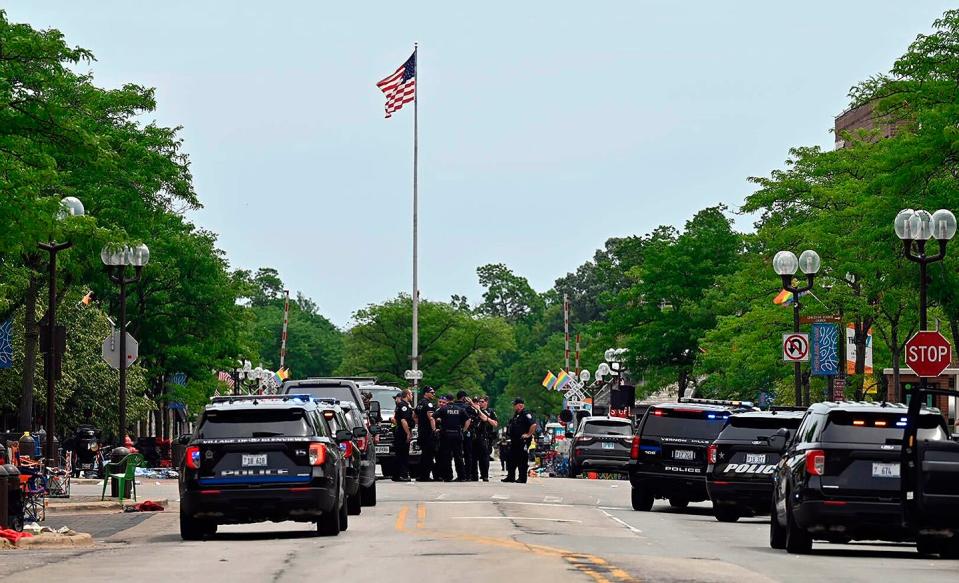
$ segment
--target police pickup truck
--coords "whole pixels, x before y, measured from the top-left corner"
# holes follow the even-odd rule
[[[332,431],[320,411],[320,406],[307,395],[273,395],[267,396],[217,397],[205,408],[195,433],[187,445],[179,479],[180,503],[180,532],[183,540],[196,540],[215,533],[218,525],[274,521],[316,522],[318,532],[323,535],[336,535],[348,526],[345,459],[339,444],[354,440],[353,434],[346,430]]]
[[[745,412],[730,416],[716,440],[707,449],[706,487],[713,506],[714,517],[721,522],[733,522],[744,516],[769,514],[773,474],[784,449],[787,437],[777,434],[780,429],[786,428],[790,436],[796,432],[806,408],[786,410],[779,408],[768,411]]]
[[[914,541],[921,554],[938,554],[944,558],[959,559],[959,444],[951,440],[947,426],[938,410],[925,407],[908,412],[905,405],[888,403],[839,402],[814,404],[810,407],[786,450],[774,476],[770,528],[770,547],[794,553],[809,553],[815,539],[841,543],[858,540]],[[918,464],[909,462],[909,471],[916,469],[915,482],[901,483],[904,436],[911,435],[909,443],[916,445]],[[910,428],[909,418],[917,419]]]
[[[372,394],[372,400],[379,403],[380,409],[380,418],[374,421],[378,422],[378,432],[375,445],[377,458],[380,465],[383,476],[390,477],[394,474],[395,454],[393,442],[394,438],[392,421],[395,411],[395,396],[401,392],[400,388],[389,386],[368,384],[361,387],[363,391]],[[409,464],[412,475],[416,475],[415,467],[418,466],[421,451],[417,442],[418,428],[414,427],[413,432],[414,438],[410,445],[410,459]]]
[[[707,465],[707,448],[716,439],[731,414],[753,409],[750,402],[681,398],[677,403],[663,403],[652,406],[647,410],[631,443],[630,458],[627,468],[632,488],[632,505],[635,510],[650,511],[655,498],[667,499],[673,508],[684,508],[691,502],[708,500],[705,478]]]

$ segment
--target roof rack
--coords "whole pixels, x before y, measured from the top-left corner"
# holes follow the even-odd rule
[[[240,395],[218,396],[212,397],[210,401],[214,404],[225,403],[232,403],[236,401],[243,402],[272,401],[286,401],[291,400],[308,401],[312,400],[310,395],[296,394],[285,394],[283,395]]]
[[[791,411],[796,412],[805,412],[809,407],[793,406],[770,406],[768,410],[772,412],[787,412]]]
[[[712,399],[705,399],[680,397],[677,402],[684,403],[692,403],[705,404],[720,405],[749,408],[754,406],[752,402],[747,401]]]

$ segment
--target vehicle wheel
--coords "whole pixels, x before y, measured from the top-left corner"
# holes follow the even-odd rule
[[[673,497],[668,499],[671,507],[679,509],[683,509],[689,506],[689,500],[684,498],[678,497]]]
[[[633,486],[631,492],[631,500],[633,509],[637,511],[647,511],[651,510],[654,499],[652,494],[647,492],[641,487]]]
[[[360,485],[360,503],[364,506],[376,506],[376,482],[374,482],[369,488],[365,488]]]
[[[810,535],[796,524],[793,515],[788,496],[786,505],[787,509],[786,541],[785,546],[787,552],[793,554],[807,554],[811,552],[812,546],[812,540]]]
[[[919,535],[916,541],[917,553],[924,555],[934,555],[940,552],[943,541],[937,538]]]
[[[739,510],[733,506],[728,506],[714,505],[713,512],[716,519],[720,522],[736,522],[741,517]]]
[[[198,520],[188,516],[181,512],[179,517],[180,523],[180,532],[182,540],[201,540],[205,537],[216,533],[217,527],[216,523],[210,523],[206,521]]]
[[[347,531],[349,524],[349,496],[346,501],[340,508],[338,514],[340,531]]]
[[[952,538],[939,541],[938,545],[938,551],[942,559],[954,560],[959,559],[959,535],[954,535]]]
[[[337,536],[340,531],[340,520],[339,511],[333,510],[322,515],[317,522],[317,531],[320,536]]]
[[[358,492],[354,495],[348,497],[347,508],[348,506],[348,515],[360,515],[362,509],[361,494],[362,493]]]
[[[786,548],[787,531],[779,522],[776,512],[775,506],[773,506],[770,518],[770,526],[769,543],[771,548],[781,550]]]

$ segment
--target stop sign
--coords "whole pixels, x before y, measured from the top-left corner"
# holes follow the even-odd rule
[[[910,368],[920,377],[938,377],[951,363],[952,351],[950,343],[939,331],[920,331],[907,341],[905,348],[906,365]]]

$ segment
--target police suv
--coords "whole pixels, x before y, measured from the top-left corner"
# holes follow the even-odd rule
[[[786,437],[775,434],[784,427],[792,436],[798,428],[806,408],[786,410],[780,408],[769,411],[744,412],[730,416],[716,440],[707,449],[706,485],[716,519],[722,522],[734,522],[742,516],[769,514],[773,475],[786,443]]]
[[[323,535],[336,535],[348,526],[345,459],[339,444],[354,440],[353,433],[344,429],[333,432],[321,414],[321,407],[307,395],[217,397],[205,408],[195,433],[187,446],[179,480],[181,537],[186,540],[195,540],[215,533],[218,525],[273,521],[316,522],[318,532]]]
[[[707,461],[707,448],[716,438],[732,413],[751,410],[751,402],[680,398],[678,403],[663,403],[652,406],[647,410],[631,443],[630,460],[627,467],[632,489],[632,505],[635,510],[648,511],[656,498],[667,499],[674,508],[684,508],[691,502],[708,500],[705,480]]]
[[[770,547],[794,553],[809,553],[814,539],[842,543],[857,539],[901,541],[915,541],[920,554],[939,554],[944,558],[959,558],[959,443],[952,441],[943,418],[937,409],[923,408],[918,415],[918,450],[920,458],[918,488],[902,498],[900,476],[901,447],[907,422],[907,407],[901,404],[853,402],[816,403],[810,407],[786,450],[774,476],[770,530]]]

